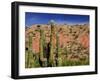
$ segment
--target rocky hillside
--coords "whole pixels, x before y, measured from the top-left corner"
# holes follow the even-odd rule
[[[59,43],[61,48],[63,48],[69,45],[70,42],[75,42],[81,44],[83,47],[88,48],[89,46],[89,25],[86,24],[82,25],[55,25],[56,31],[54,31],[59,33],[59,39],[60,43]],[[32,25],[32,26],[26,29],[25,33],[26,43],[26,47],[28,47],[27,43],[29,39],[28,38],[30,32],[33,32],[34,34],[32,41],[32,48],[35,52],[39,52],[39,43],[40,35],[38,27],[38,25]],[[41,25],[41,29],[43,29],[45,34],[45,42],[48,43],[50,42],[50,34],[51,30],[49,29],[51,29],[49,25]],[[56,42],[56,36],[54,41]]]
[[[88,24],[76,25],[59,24],[55,24],[55,32],[53,40],[53,42],[55,53],[56,53],[57,40],[56,36],[57,37],[56,35],[58,35],[59,39],[58,37],[60,51],[62,55],[61,57],[63,60],[64,62],[67,58],[67,61],[71,60],[72,61],[81,61],[81,63],[84,61],[83,65],[84,64],[89,64],[89,26]],[[46,47],[50,42],[51,28],[52,27],[48,24],[43,24],[39,25],[35,24],[36,25],[32,25],[31,27],[26,28],[25,33],[25,40],[26,50],[29,49],[33,51],[31,52],[38,54],[40,51],[39,44],[40,46],[40,29],[43,30],[44,36],[44,43]],[[31,48],[29,48],[29,42],[31,42]],[[32,37],[30,40],[30,36]]]

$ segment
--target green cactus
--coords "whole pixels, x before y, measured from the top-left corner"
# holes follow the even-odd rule
[[[45,37],[44,32],[41,28],[40,31],[40,51],[39,58],[42,64],[41,65],[42,67],[46,67],[47,66],[47,62],[46,64],[47,60],[45,57],[44,59],[44,51],[45,41]]]
[[[29,38],[28,45],[28,51],[26,53],[26,57],[25,58],[27,59],[26,64],[26,68],[30,68],[39,66],[39,61],[37,57],[37,53],[36,55],[35,51],[32,50],[32,42],[34,34],[34,32],[29,32],[29,36],[28,34]]]
[[[52,66],[50,67],[55,66],[56,66],[55,63],[54,52],[54,48],[53,41],[55,33],[54,21],[52,20],[51,19],[50,26],[51,24],[51,29],[50,42],[50,51],[49,62],[49,66]]]
[[[57,66],[61,66],[62,65],[62,61],[63,59],[61,57],[61,50],[59,44],[59,33],[57,32],[56,36],[57,44],[56,42],[57,50]]]
[[[58,67],[58,60],[59,48],[59,40],[58,31],[56,34],[56,50],[57,52],[56,57],[56,61]]]
[[[30,64],[30,56],[32,53],[32,47],[31,49],[32,45],[32,33],[29,33],[29,46],[27,47],[29,47],[27,59],[27,67],[28,67],[32,66]]]

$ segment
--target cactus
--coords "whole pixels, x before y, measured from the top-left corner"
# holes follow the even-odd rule
[[[32,48],[31,50],[32,44],[32,33],[29,33],[29,46],[27,47],[29,47],[27,60],[27,67],[28,67],[32,66],[30,64],[30,56],[32,53]]]
[[[39,53],[40,64],[42,67],[46,67],[47,65],[46,60],[48,59],[44,58],[44,46],[45,42],[43,41],[45,41],[45,37],[44,32],[41,28],[40,30],[40,55]]]
[[[58,57],[59,51],[59,40],[58,31],[56,34],[56,52],[57,50],[56,57],[56,61],[57,67],[59,65],[58,60],[59,55]]]
[[[56,42],[57,52],[57,66],[61,66],[62,65],[62,61],[63,59],[61,57],[61,52],[59,44],[59,33],[57,32],[56,36],[57,44]]]
[[[28,34],[29,38],[28,45],[27,58],[25,59],[27,59],[26,63],[26,67],[29,68],[35,67],[39,66],[39,62],[37,57],[37,53],[36,55],[35,50],[33,52],[32,47],[32,41],[34,34],[34,32],[29,32],[29,36]]]
[[[54,44],[53,44],[55,33],[54,21],[52,20],[51,19],[50,26],[51,24],[51,29],[50,42],[50,51],[49,62],[49,66],[53,67],[51,66],[57,66],[55,64],[54,51]]]

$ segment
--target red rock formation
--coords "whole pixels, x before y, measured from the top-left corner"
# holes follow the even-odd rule
[[[89,35],[85,34],[81,36],[80,39],[79,39],[82,45],[87,48],[88,46],[89,48]]]

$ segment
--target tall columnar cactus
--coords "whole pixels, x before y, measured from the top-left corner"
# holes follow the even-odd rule
[[[45,37],[44,32],[40,27],[40,51],[39,58],[41,62],[40,64],[43,68],[44,67],[47,65],[46,62],[46,58],[44,58],[44,47],[45,41],[44,43]]]
[[[57,59],[56,57],[57,61],[56,59],[57,63],[57,66],[61,66],[62,65],[62,61],[63,59],[61,57],[61,53],[60,48],[59,44],[60,46],[59,41],[59,32],[57,32],[56,35],[56,41],[57,53]]]
[[[53,40],[54,42],[55,32],[54,22],[55,21],[51,20],[50,25],[51,25],[51,29],[50,42],[50,51],[49,62],[49,66],[52,66],[50,67],[55,66],[56,66],[55,63],[54,50],[54,45]]]
[[[30,62],[30,56],[32,53],[32,33],[29,33],[29,42],[28,47],[29,47],[27,60],[27,67],[31,67]]]
[[[56,50],[57,52],[56,57],[57,55],[56,62],[57,60],[57,65],[58,67],[58,63],[59,51],[59,42],[58,31],[56,34]]]

